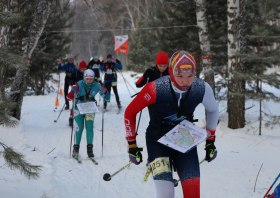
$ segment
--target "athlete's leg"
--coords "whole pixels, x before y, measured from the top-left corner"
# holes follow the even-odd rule
[[[95,114],[86,114],[85,117],[86,132],[87,140],[87,144],[93,144],[93,140],[94,134],[93,128],[94,122]]]
[[[176,152],[176,153],[173,160],[174,160],[174,165],[180,178],[184,195],[184,198],[190,198],[188,197],[196,198],[200,198],[200,175],[199,162],[197,153],[197,149],[196,147],[189,151],[190,152],[184,153]]]
[[[166,146],[166,148],[155,140],[150,140],[147,136],[146,139],[148,153],[150,165],[152,166],[152,170],[154,182],[156,187],[157,194],[157,198],[174,198],[175,193],[174,188],[173,179],[170,164],[169,155],[169,150]]]
[[[111,82],[105,82],[105,86],[108,92],[110,93],[111,91]],[[108,107],[107,106],[107,103],[104,99],[104,108]]]
[[[120,106],[120,102],[117,88],[117,82],[112,82],[112,87],[115,95],[116,101],[118,106]]]
[[[75,125],[74,123],[75,137],[76,141],[74,142],[78,145],[80,145],[80,141],[81,141],[82,134],[84,127],[84,116],[85,116],[84,114],[80,114],[77,108],[76,107],[74,111],[74,115]]]
[[[65,81],[64,84],[64,94],[66,106],[70,107],[69,106],[69,101],[67,101],[66,97],[68,94],[69,85],[68,82]]]

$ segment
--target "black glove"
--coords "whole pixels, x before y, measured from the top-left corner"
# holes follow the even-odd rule
[[[129,157],[130,161],[136,165],[139,165],[142,161],[143,163],[141,151],[143,151],[143,148],[139,148],[136,146],[137,147],[129,148],[128,153],[129,153]]]
[[[217,151],[215,146],[214,144],[215,140],[206,140],[206,144],[205,147],[206,153],[205,160],[209,162],[210,162],[215,159],[217,155]]]
[[[149,77],[153,75],[154,71],[155,70],[149,69],[147,69],[144,74],[145,77]]]
[[[116,63],[118,64],[122,63],[117,59],[116,58]]]

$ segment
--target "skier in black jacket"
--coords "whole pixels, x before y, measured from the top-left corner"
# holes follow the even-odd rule
[[[92,59],[90,61],[87,66],[87,69],[90,69],[94,71],[95,75],[94,81],[95,81],[101,84],[102,86],[101,79],[99,69],[99,68],[102,64],[98,58],[98,55],[94,55]]]
[[[77,77],[77,72],[76,65],[74,63],[74,57],[70,56],[68,59],[68,63],[67,63],[63,65],[60,64],[63,64],[63,60],[60,60],[58,66],[58,70],[66,70],[66,73],[64,85],[64,93],[66,106],[65,109],[69,109],[69,101],[66,100],[66,97],[68,93],[69,86],[75,85],[74,84]]]
[[[140,88],[141,87],[142,87],[149,82],[151,82],[159,78],[164,76],[169,75],[168,70],[168,55],[164,52],[159,52],[156,57],[156,66],[150,68],[145,71],[143,75],[136,83],[136,87]]]

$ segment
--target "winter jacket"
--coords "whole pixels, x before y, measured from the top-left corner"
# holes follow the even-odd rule
[[[141,78],[139,78],[139,79],[136,83],[136,87],[140,88],[141,87],[142,87],[149,82],[151,82],[155,80],[164,76],[169,75],[168,70],[168,66],[164,72],[160,72],[160,71],[157,66],[153,66],[155,67],[152,67],[146,70]]]
[[[126,137],[128,141],[136,141],[136,114],[149,105],[152,114],[146,134],[146,138],[158,139],[160,138],[158,133],[159,123],[166,123],[164,127],[162,127],[161,136],[163,135],[174,127],[173,123],[178,124],[182,119],[191,118],[197,106],[201,103],[204,105],[207,113],[207,121],[206,125],[207,131],[211,132],[208,138],[214,136],[217,124],[219,112],[217,104],[214,97],[212,88],[207,83],[196,77],[192,84],[186,104],[184,100],[188,91],[182,92],[175,88],[170,82],[170,76],[164,76],[146,85],[129,105],[126,110],[124,118],[125,121]],[[174,90],[178,105],[180,108],[185,103],[182,115],[177,118],[177,109],[173,98],[171,89]]]
[[[84,74],[79,68],[77,71],[77,79],[75,80],[75,84],[76,83],[81,80],[83,80],[83,76]]]
[[[61,64],[58,64],[58,69],[60,70],[64,70],[66,71],[65,82],[72,85],[74,84],[77,78],[77,72],[76,65],[68,63],[66,65],[65,63],[62,67]]]
[[[107,90],[105,95],[101,92],[101,89],[105,89],[105,90],[107,89],[103,87],[102,88],[100,84],[94,81],[93,82],[92,86],[88,93],[88,95],[86,90],[83,84],[83,80],[81,80],[76,84],[77,88],[75,102],[75,104],[82,103],[88,102],[87,101],[87,94],[88,96],[88,101],[93,102],[91,101],[95,101],[95,96],[98,92],[102,97],[104,95],[104,100],[106,101],[110,101],[110,94]],[[71,89],[67,96],[67,100],[69,101],[74,99],[74,94]]]
[[[93,59],[88,63],[87,68],[88,69],[92,69],[94,71],[95,75],[94,81],[95,80],[97,82],[101,83],[101,81],[99,69],[102,64],[99,60],[97,62]]]
[[[116,70],[118,69],[122,69],[123,67],[121,63],[118,64],[113,62],[105,62],[104,64],[100,66],[100,70],[105,72],[105,74],[104,81],[107,82],[113,82],[117,81],[117,75]]]

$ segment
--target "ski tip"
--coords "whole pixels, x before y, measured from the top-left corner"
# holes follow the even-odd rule
[[[108,181],[112,180],[111,179],[111,175],[108,173],[107,173],[103,175],[103,180]]]

